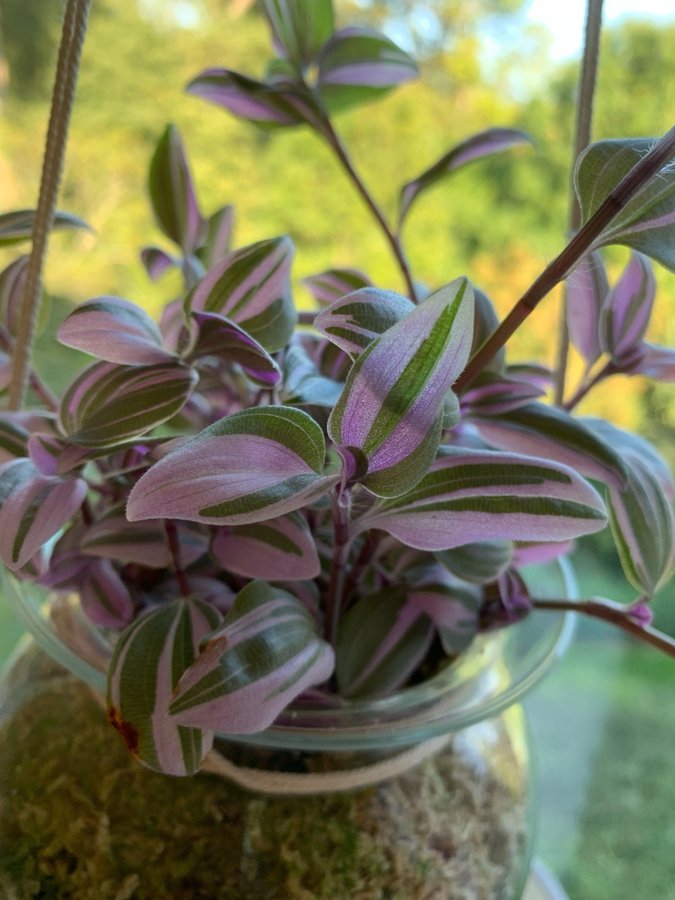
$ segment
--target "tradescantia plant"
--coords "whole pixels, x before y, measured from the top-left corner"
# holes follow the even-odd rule
[[[151,279],[176,266],[184,278],[182,295],[169,301],[158,324],[129,300],[103,295],[79,305],[60,326],[58,339],[94,358],[56,399],[32,372],[28,404],[0,414],[0,559],[17,578],[78,596],[85,614],[109,639],[108,702],[110,719],[141,763],[176,776],[197,772],[216,732],[249,733],[268,728],[292,704],[342,705],[349,700],[385,696],[452,663],[480,632],[516,623],[533,608],[574,608],[610,620],[675,656],[674,642],[649,627],[649,600],[674,570],[673,480],[658,452],[643,439],[603,421],[573,415],[577,404],[596,384],[618,373],[675,381],[675,351],[644,341],[656,290],[650,259],[675,272],[675,138],[605,141],[588,146],[577,162],[574,179],[582,216],[578,233],[500,324],[488,296],[461,275],[430,291],[415,283],[404,252],[402,230],[415,204],[437,182],[480,158],[530,142],[524,133],[496,127],[470,137],[401,187],[397,228],[390,227],[358,175],[332,124],[332,113],[375,98],[417,75],[414,60],[385,36],[364,28],[335,29],[331,0],[265,0],[276,53],[263,82],[227,69],[209,69],[191,81],[189,92],[265,129],[306,125],[333,149],[388,239],[408,296],[377,287],[359,270],[331,268],[306,280],[317,310],[297,314],[290,287],[294,244],[285,235],[232,249],[233,209],[226,205],[207,217],[201,211],[181,137],[173,125],[159,138],[150,166],[149,187],[154,216],[173,249],[146,246],[140,255]],[[576,538],[609,527],[637,598],[625,608],[604,600],[545,599],[532,594],[523,566],[565,557]],[[587,369],[568,402],[553,405],[546,396],[556,375],[543,365],[510,364],[503,345],[543,296],[567,277],[570,335]],[[27,261],[20,257],[0,274],[4,387],[20,377],[12,367]],[[611,286],[601,257],[604,245],[622,243],[634,251],[622,276]],[[26,210],[0,218],[2,241],[26,239],[36,216]],[[80,220],[60,213],[56,225],[82,227]]]

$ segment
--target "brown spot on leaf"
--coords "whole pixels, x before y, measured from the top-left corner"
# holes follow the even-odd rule
[[[111,706],[108,709],[108,719],[111,725],[121,734],[128,749],[132,754],[137,755],[138,751],[139,737],[139,732],[131,723],[123,720],[118,710]]]

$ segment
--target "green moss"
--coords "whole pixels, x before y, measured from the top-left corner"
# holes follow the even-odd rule
[[[72,898],[76,900],[189,900],[193,898],[261,898],[395,900],[508,897],[509,873],[523,856],[523,796],[513,789],[513,779],[476,778],[469,758],[456,748],[390,782],[353,793],[294,798],[247,794],[219,777],[203,774],[191,779],[173,779],[150,772],[132,761],[107,725],[101,705],[81,683],[53,669],[41,656],[14,668],[12,697],[24,696],[24,703],[2,722],[0,736],[0,894],[8,900],[31,898]]]

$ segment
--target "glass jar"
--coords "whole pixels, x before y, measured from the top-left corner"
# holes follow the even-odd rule
[[[106,722],[102,699],[105,646],[99,634],[63,599],[51,607],[37,591],[5,577],[4,592],[35,638],[15,654],[3,677],[0,692],[0,895],[9,897],[71,897],[77,900],[192,898],[283,898],[287,900],[385,900],[512,900],[521,896],[530,864],[535,810],[527,723],[517,699],[544,674],[570,636],[570,617],[535,613],[516,627],[482,636],[458,663],[429,681],[382,700],[350,702],[337,709],[298,708],[285,712],[269,730],[252,736],[219,736],[203,772],[191,779],[175,779],[148,771],[133,761]]]

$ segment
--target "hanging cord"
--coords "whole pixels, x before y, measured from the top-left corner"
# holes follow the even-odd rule
[[[227,759],[215,750],[208,752],[201,771],[226,777],[240,787],[250,791],[276,795],[305,796],[348,791],[375,785],[403,774],[437,753],[450,741],[452,735],[444,735],[425,741],[386,759],[373,764],[338,771],[301,773],[265,770],[239,766]]]
[[[67,0],[50,111],[37,208],[32,234],[32,249],[26,273],[26,280],[14,353],[8,404],[10,410],[17,410],[23,405],[28,383],[33,339],[41,301],[42,275],[49,236],[54,217],[63,168],[69,123],[73,104],[82,49],[86,32],[88,16],[91,0]]]

